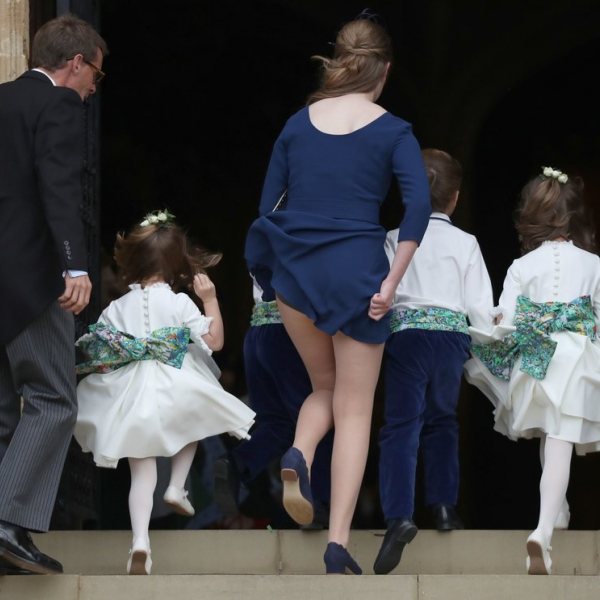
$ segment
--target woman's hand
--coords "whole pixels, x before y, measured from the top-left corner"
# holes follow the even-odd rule
[[[214,283],[211,280],[206,274],[195,274],[193,282],[194,293],[201,299],[203,303],[209,302],[212,300],[216,299],[216,291]]]
[[[395,286],[386,279],[382,283],[380,291],[372,296],[368,314],[370,318],[377,321],[381,319],[391,308],[393,298],[395,290]]]

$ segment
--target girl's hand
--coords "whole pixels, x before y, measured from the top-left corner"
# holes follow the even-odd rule
[[[199,298],[205,303],[210,301],[216,299],[216,290],[214,284],[206,274],[197,274],[194,276],[193,285],[194,291]]]
[[[370,303],[368,315],[374,320],[379,321],[391,308],[392,302],[395,290],[395,286],[394,286],[386,280],[383,280],[381,287],[380,292],[373,295]]]

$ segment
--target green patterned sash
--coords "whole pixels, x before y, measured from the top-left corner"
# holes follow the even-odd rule
[[[408,329],[418,329],[438,331],[447,331],[463,333],[468,335],[468,326],[466,317],[463,313],[444,308],[434,307],[427,308],[393,310],[391,317],[391,332],[394,333]]]
[[[250,324],[253,327],[271,324],[282,324],[282,320],[277,307],[277,302],[275,301],[263,302],[257,302],[253,308],[251,317]]]
[[[568,303],[555,302],[537,303],[524,296],[518,296],[514,323],[517,331],[508,335],[502,340],[495,341],[489,344],[475,344],[471,346],[472,351],[494,375],[504,380],[509,380],[514,365],[518,357],[522,357],[520,370],[539,380],[544,378],[557,345],[549,334],[554,332],[569,331],[595,339],[596,328],[590,296],[582,296]]]
[[[155,330],[147,338],[136,338],[100,322],[89,326],[89,333],[85,334],[76,342],[76,346],[80,349],[88,360],[77,365],[76,370],[77,374],[96,373],[107,373],[135,361],[156,360],[176,368],[181,368],[190,340],[190,329],[185,327],[166,327]]]

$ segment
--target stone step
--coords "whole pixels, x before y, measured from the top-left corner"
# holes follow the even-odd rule
[[[510,599],[547,600],[597,600],[600,595],[600,578],[590,576],[560,576],[541,577],[522,575],[427,575],[347,576],[257,575],[155,575],[148,577],[63,575],[59,576],[15,576],[0,577],[0,598],[10,600],[226,600],[232,599],[261,600],[280,598],[287,600],[502,600]]]
[[[305,532],[290,530],[185,530],[173,531],[150,531],[154,575],[321,575],[324,571],[323,554],[327,541],[327,532]],[[441,533],[423,529],[406,549],[395,574],[417,575],[519,575],[525,573],[526,539],[529,531],[493,531],[471,530]],[[125,570],[130,542],[130,531],[57,531],[34,536],[39,548],[61,561],[67,574],[96,575],[123,575]],[[553,570],[556,575],[600,575],[599,559],[600,531],[557,531],[552,539]],[[366,574],[373,574],[372,566],[382,541],[383,531],[352,531],[349,549]]]

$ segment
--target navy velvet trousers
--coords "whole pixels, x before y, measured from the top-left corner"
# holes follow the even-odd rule
[[[386,520],[413,518],[417,459],[420,449],[424,470],[424,497],[426,505],[446,504],[454,506],[457,502],[459,481],[457,404],[464,364],[469,355],[470,338],[463,333],[409,329],[393,334],[387,341],[385,351],[385,424],[381,429],[379,438],[380,454],[379,480],[382,509]]]
[[[243,480],[250,481],[267,468],[274,459],[279,458],[293,443],[298,414],[304,400],[312,391],[309,378],[301,359],[282,324],[269,324],[249,328],[244,340],[244,359],[247,385],[251,407],[256,413],[256,423],[251,433],[251,439],[238,445],[232,452]],[[317,448],[311,471],[311,486],[315,503],[330,504],[330,471],[333,434],[331,430]]]

